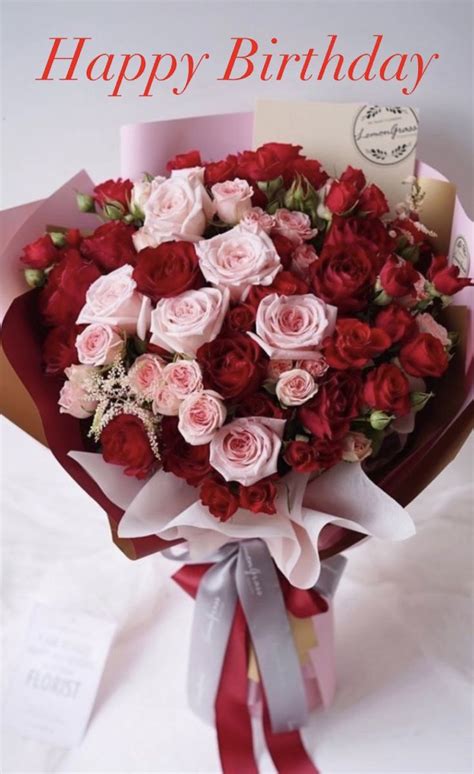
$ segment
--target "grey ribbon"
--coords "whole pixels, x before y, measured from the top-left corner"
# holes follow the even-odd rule
[[[267,700],[273,732],[291,731],[304,725],[308,715],[305,686],[275,566],[265,543],[258,538],[225,544],[215,555],[205,560],[214,563],[201,580],[198,591],[192,627],[187,689],[190,705],[197,714],[209,722],[214,723],[215,705],[225,654],[238,599],[245,614]],[[319,582],[313,588],[326,597],[332,596],[346,562],[344,557],[336,556],[323,563]],[[170,550],[164,554],[169,558],[187,561],[187,552],[177,555]]]

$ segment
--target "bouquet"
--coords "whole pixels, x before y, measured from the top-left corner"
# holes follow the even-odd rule
[[[224,771],[256,771],[247,708],[262,715],[267,744],[279,771],[304,769],[314,771],[296,730],[305,723],[308,708],[326,700],[320,663],[301,671],[295,621],[323,620],[344,564],[339,551],[367,534],[398,540],[413,534],[412,521],[402,506],[409,500],[396,486],[413,454],[412,434],[423,412],[442,414],[439,398],[460,334],[451,328],[445,312],[453,296],[472,282],[433,248],[434,232],[423,223],[423,190],[416,177],[406,180],[407,196],[392,213],[383,191],[352,166],[331,179],[318,160],[306,157],[298,145],[268,142],[254,151],[246,149],[206,163],[197,149],[172,157],[165,174],[107,181],[75,196],[80,212],[100,220],[83,231],[67,222],[52,226],[24,247],[19,257],[31,292],[15,300],[4,323],[6,353],[28,388],[41,413],[48,443],[71,473],[108,511],[118,543],[142,546],[141,555],[187,541],[185,552],[175,556],[188,562],[174,577],[197,599],[189,676],[189,696],[194,710],[216,723]],[[254,675],[250,698],[246,679]]]

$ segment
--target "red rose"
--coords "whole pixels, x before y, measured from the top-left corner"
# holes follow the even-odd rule
[[[395,231],[406,238],[411,245],[420,245],[426,241],[426,234],[417,226],[418,218],[412,213],[410,217],[398,218],[389,223],[389,229]]]
[[[226,484],[217,482],[211,479],[206,479],[203,483],[200,490],[200,499],[203,505],[207,507],[212,515],[219,520],[224,522],[230,519],[236,511],[239,505],[239,501],[236,495],[233,494]]]
[[[75,322],[85,302],[86,293],[90,285],[102,275],[96,265],[82,258],[78,251],[74,249],[65,251],[62,261],[55,265],[49,274],[46,285],[41,291],[39,303],[41,313],[46,324],[51,325],[61,325]]]
[[[201,346],[197,353],[197,359],[202,369],[205,388],[215,389],[225,399],[240,400],[256,391],[264,379],[266,371],[267,358],[256,342],[244,334],[235,334],[229,335],[221,334],[216,339]]]
[[[420,333],[401,348],[399,356],[402,367],[409,374],[413,376],[420,377],[430,376],[435,377],[439,377],[447,370],[449,361],[447,353],[443,345],[439,339],[428,333]]]
[[[365,307],[374,285],[377,273],[376,262],[374,256],[365,246],[356,243],[351,245],[343,245],[332,247],[324,247],[319,260],[314,262],[309,268],[313,289],[316,295],[329,303],[338,307],[341,312],[359,311]]]
[[[55,246],[49,234],[46,234],[35,241],[27,245],[23,249],[23,254],[21,257],[21,262],[30,268],[39,270],[47,268],[60,258],[60,252]]]
[[[359,197],[359,193],[355,187],[355,186],[348,182],[334,181],[331,185],[325,199],[325,205],[331,212],[340,215],[351,210],[356,203]]]
[[[83,239],[80,248],[82,255],[95,263],[105,272],[110,272],[126,264],[135,264],[136,254],[132,238],[135,231],[134,227],[126,224],[121,221],[111,221],[98,227],[92,235]]]
[[[371,408],[394,414],[399,417],[406,414],[411,410],[410,397],[410,386],[407,378],[401,369],[391,363],[386,363],[369,372],[363,390],[363,401]]]
[[[319,465],[316,448],[309,442],[293,440],[288,445],[285,450],[284,459],[295,471],[302,473],[309,473],[319,470]]]
[[[67,230],[65,234],[66,242],[69,247],[79,247],[82,240],[82,236],[80,230],[75,228],[72,228]]]
[[[294,146],[289,144],[277,143],[268,143],[258,148],[256,151],[248,151],[238,154],[237,161],[237,173],[239,177],[243,177],[253,182],[262,181],[269,181],[285,175],[293,160],[299,157],[301,146]],[[288,178],[292,179],[291,171]]]
[[[415,318],[412,315],[408,310],[396,303],[392,303],[387,306],[382,308],[377,314],[375,318],[375,325],[386,332],[394,344],[410,337],[417,329]]]
[[[387,200],[383,192],[375,185],[373,184],[366,187],[362,192],[359,199],[359,208],[362,212],[379,217],[390,211]]]
[[[459,277],[459,268],[453,265],[449,266],[446,256],[435,256],[432,261],[429,269],[427,275],[432,282],[437,291],[442,294],[449,296],[453,295],[465,287],[473,284],[471,279]]]
[[[276,514],[276,507],[274,501],[277,494],[277,488],[273,481],[266,479],[247,487],[239,485],[239,502],[241,507],[255,513],[263,513],[271,515]]]
[[[366,185],[366,179],[364,174],[362,170],[353,168],[349,165],[339,178],[341,182],[348,183],[354,186],[359,194]]]
[[[337,321],[336,327],[333,337],[326,340],[324,351],[324,355],[329,365],[336,369],[362,368],[372,359],[390,347],[391,340],[388,334],[381,329],[376,327],[372,328],[367,324],[356,319],[348,318],[343,318]]]
[[[342,459],[343,450],[342,439],[331,440],[329,439],[312,439],[312,445],[315,450],[320,470],[326,470],[332,467]]]
[[[178,430],[178,420],[174,417],[163,417],[161,427],[161,454],[163,470],[183,479],[191,486],[197,486],[210,474],[211,470],[209,459],[209,444],[192,446],[185,441]]]
[[[128,211],[130,201],[133,188],[133,184],[130,180],[118,178],[117,180],[108,180],[101,184],[95,187],[93,192],[96,203],[102,208],[108,203],[113,203],[117,202],[123,206],[124,210]]]
[[[320,189],[326,182],[329,177],[322,167],[319,161],[300,157],[302,158],[297,158],[292,161],[290,167],[293,173],[303,176],[316,190]]]
[[[356,244],[367,249],[376,261],[378,268],[382,266],[387,257],[393,252],[395,245],[395,240],[389,236],[387,229],[380,219],[370,216],[362,217],[358,216],[348,217],[334,216],[328,233],[325,238],[324,246],[331,247],[342,245],[349,246]]]
[[[204,281],[199,270],[198,258],[192,243],[183,241],[161,243],[157,248],[146,248],[137,255],[133,277],[137,284],[138,290],[155,301],[163,297],[175,296],[189,289],[200,287]]]
[[[285,269],[290,266],[295,246],[293,242],[287,237],[281,234],[272,234],[271,238],[275,248],[280,258],[282,264]]]
[[[166,168],[168,172],[175,170],[202,166],[202,162],[199,150],[192,150],[182,154],[178,154],[167,162]]]
[[[229,310],[224,320],[223,330],[229,333],[244,332],[251,330],[255,322],[256,311],[250,304],[244,303],[240,303]]]
[[[77,351],[75,345],[76,338],[81,329],[81,327],[61,325],[61,326],[52,328],[48,333],[43,343],[43,360],[46,372],[52,374],[61,373],[72,364],[78,363]]]
[[[285,270],[278,273],[272,283],[266,286],[262,285],[251,286],[247,296],[246,303],[256,310],[263,298],[271,294],[276,293],[279,295],[301,295],[309,292],[309,286],[304,280],[289,271]]]
[[[357,371],[335,371],[320,386],[319,390],[313,399],[299,409],[299,415],[300,421],[313,435],[322,440],[337,440],[346,435],[349,429],[351,420],[357,416],[359,412],[361,395],[361,374]]]
[[[273,401],[269,394],[265,392],[257,391],[244,398],[238,405],[236,411],[236,417],[268,417],[281,419],[285,416],[285,411]]]
[[[384,290],[389,296],[396,297],[402,297],[408,295],[413,294],[415,284],[419,278],[419,274],[410,262],[391,255],[387,260],[380,273],[380,281]]]
[[[147,433],[142,421],[134,415],[123,413],[110,420],[101,433],[101,448],[103,457],[106,462],[124,467],[124,473],[129,476],[134,476],[139,479],[147,478],[157,467],[157,461],[151,448]]]
[[[204,179],[207,186],[211,188],[214,184],[234,179],[236,177],[237,163],[237,155],[229,154],[226,159],[216,162],[210,162],[205,165]]]

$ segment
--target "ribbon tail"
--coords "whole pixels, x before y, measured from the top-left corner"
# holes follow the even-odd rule
[[[252,725],[247,702],[248,634],[245,618],[240,603],[237,603],[236,610],[223,665],[222,674],[215,706],[216,712],[216,724],[220,757],[224,774],[258,774],[258,767],[255,760],[253,746]]]
[[[273,733],[268,708],[265,696],[263,690],[263,728],[267,746],[269,752],[275,767],[279,774],[320,774],[319,769],[315,765],[305,748],[299,731],[294,731]]]

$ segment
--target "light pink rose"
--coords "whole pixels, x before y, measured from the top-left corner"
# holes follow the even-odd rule
[[[253,232],[239,225],[232,229],[207,240],[200,241],[196,247],[201,270],[207,281],[219,287],[226,287],[230,290],[231,300],[241,300],[250,285],[269,285],[281,269],[281,261],[271,239],[261,228]]]
[[[267,370],[267,378],[273,381],[277,381],[281,374],[290,370],[293,368],[293,361],[288,359],[284,360],[278,360],[269,360]]]
[[[342,459],[347,462],[361,462],[372,454],[372,444],[371,440],[361,433],[357,432],[349,432],[343,440],[343,450]]]
[[[138,357],[132,365],[128,373],[128,383],[135,394],[148,400],[152,400],[160,381],[165,363],[157,354],[147,353]]]
[[[77,324],[98,323],[112,326],[133,334],[137,333],[141,339],[145,339],[150,324],[151,304],[150,299],[137,292],[136,283],[132,276],[134,268],[128,264],[98,278],[89,288],[86,294],[86,302],[77,319]]]
[[[439,339],[443,346],[449,346],[450,341],[447,329],[436,321],[430,313],[424,313],[416,316],[416,320],[420,333],[428,333]]]
[[[234,225],[238,223],[241,219],[251,208],[251,199],[253,195],[253,189],[246,180],[236,179],[218,183],[212,186],[211,191],[216,206],[217,214],[221,221],[227,224]]]
[[[315,353],[314,359],[310,360],[298,360],[296,363],[296,368],[302,369],[309,372],[314,378],[320,378],[325,374],[329,367],[329,366],[323,354],[319,352],[320,353]]]
[[[275,217],[259,207],[251,207],[241,220],[240,224],[249,230],[254,231],[261,229],[266,233],[269,234],[275,225]]]
[[[260,417],[249,417],[234,420],[217,431],[210,444],[210,464],[227,481],[235,481],[245,486],[249,486],[277,472],[277,464],[286,420],[273,419]]]
[[[276,210],[275,217],[275,224],[273,232],[281,235],[289,239],[296,245],[300,245],[305,241],[312,239],[317,233],[317,229],[311,228],[311,221],[308,215],[302,212],[290,210],[283,208]]]
[[[143,179],[135,182],[133,188],[131,198],[131,209],[135,212],[137,211],[142,214],[144,213],[144,207],[152,191],[152,182],[144,177]]]
[[[280,296],[275,293],[265,297],[260,301],[256,317],[256,334],[248,333],[272,359],[301,359],[310,360],[319,358],[319,349],[324,339],[333,332],[337,314],[337,309],[311,294],[287,296]]]
[[[212,390],[205,390],[190,395],[180,404],[178,429],[186,442],[193,446],[206,444],[210,442],[220,427],[224,424],[227,413],[226,408],[220,395]]]
[[[152,406],[152,410],[154,414],[158,414],[166,416],[177,416],[179,411],[179,407],[182,401],[166,383],[163,379],[159,384],[155,391]]]
[[[198,239],[203,234],[208,222],[213,218],[214,207],[204,185],[202,168],[191,168],[189,169],[173,170],[170,178],[156,177],[151,183],[151,189],[143,202],[144,226],[133,235],[134,246],[139,251],[147,247],[155,247],[166,241]]]
[[[297,246],[292,255],[292,259],[291,268],[294,273],[303,278],[307,278],[309,267],[319,258],[313,246],[306,243],[304,243]]]
[[[94,323],[87,326],[77,337],[75,342],[79,361],[83,364],[93,366],[109,365],[120,355],[124,347],[124,343],[122,339],[113,329],[110,325],[98,323]]]
[[[229,306],[229,293],[228,289],[210,288],[206,287],[199,290],[190,290],[174,297],[160,299],[151,316],[151,342],[171,352],[179,352],[193,357],[201,345],[216,338],[221,329],[223,321]]]
[[[89,392],[93,387],[94,378],[98,371],[96,368],[84,365],[72,365],[64,370],[68,378],[61,389],[58,402],[60,409],[60,413],[67,413],[79,419],[83,419],[90,416],[94,413],[97,406],[97,400],[94,400],[89,397]]]
[[[276,395],[281,404],[285,406],[300,406],[316,394],[318,390],[318,386],[311,375],[307,371],[300,369],[293,369],[282,374],[279,379],[276,386]]]
[[[185,399],[189,394],[202,390],[202,375],[200,367],[196,360],[176,360],[178,361],[166,365],[162,373],[162,378],[167,387],[174,393],[180,401]]]

